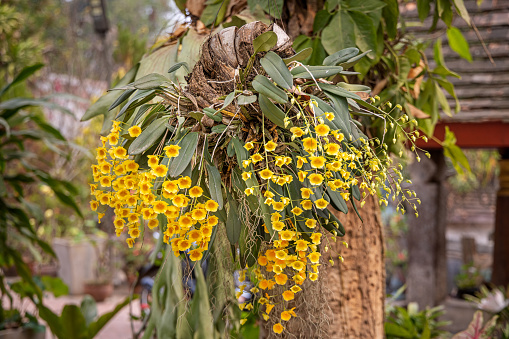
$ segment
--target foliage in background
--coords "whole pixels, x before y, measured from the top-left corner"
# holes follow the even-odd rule
[[[457,287],[461,289],[467,289],[479,287],[483,281],[483,277],[480,272],[479,268],[472,263],[468,263],[461,266],[460,272],[455,278],[455,282]]]
[[[443,306],[440,306],[419,311],[417,303],[409,303],[407,308],[390,306],[390,303],[386,308],[386,320],[384,325],[385,333],[387,339],[397,339],[408,338],[406,339],[440,338],[448,336],[448,332],[439,329],[449,323],[437,320],[444,312]]]
[[[492,326],[488,333],[490,335],[494,338],[507,339],[509,338],[509,289],[502,287],[493,287],[489,288],[483,285],[478,293],[473,296],[466,296],[466,299],[476,304],[479,309],[491,315],[489,322]],[[471,325],[474,325],[476,321],[479,321],[477,313]],[[458,337],[457,339],[470,338],[468,337]],[[479,322],[482,326],[482,317]]]
[[[498,161],[500,157],[500,153],[495,150],[465,150],[464,152],[472,171],[459,172],[455,175],[448,178],[448,182],[454,191],[463,194],[477,190],[490,189],[494,189],[499,172]]]

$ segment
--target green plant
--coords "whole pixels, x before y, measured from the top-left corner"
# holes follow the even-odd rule
[[[65,152],[65,139],[60,132],[46,122],[41,113],[33,108],[43,106],[64,109],[46,99],[36,99],[24,97],[16,97],[6,100],[2,99],[14,87],[18,85],[42,67],[41,63],[23,69],[12,81],[0,89],[0,267],[7,267],[14,265],[19,276],[26,282],[31,284],[40,298],[42,292],[32,279],[28,266],[24,263],[21,251],[27,250],[33,253],[42,251],[54,257],[55,255],[51,247],[37,236],[31,220],[41,219],[43,215],[37,205],[28,201],[26,197],[28,191],[35,186],[43,184],[47,185],[61,203],[68,206],[81,216],[81,212],[73,199],[76,189],[72,183],[51,176],[45,168],[51,166],[51,159],[41,157],[38,151],[44,144],[55,152]],[[10,293],[6,287],[3,271],[0,275],[0,291],[10,297]]]
[[[439,329],[441,327],[447,325],[447,322],[439,321],[438,319],[444,312],[444,307],[440,306],[419,311],[418,305],[415,303],[409,303],[406,309],[402,307],[397,307],[389,306],[386,310],[387,319],[384,325],[385,333],[387,339],[415,338],[415,339],[430,338],[443,338],[448,332]]]
[[[59,316],[43,305],[42,303],[38,304],[39,315],[47,324],[54,336],[60,339],[76,338],[85,339],[93,339],[103,327],[125,306],[129,303],[130,299],[129,297],[115,306],[114,310],[98,317],[97,308],[96,304],[92,297],[85,295],[80,306],[74,305],[65,305],[60,316]]]
[[[466,289],[478,287],[482,284],[483,278],[477,267],[472,263],[462,265],[460,272],[455,278],[455,281],[458,288],[462,289]]]
[[[509,290],[503,287],[493,287],[490,289],[485,286],[481,286],[480,290],[474,294],[475,296],[468,295],[464,298],[476,304],[480,310],[487,312],[497,319],[492,332],[496,338],[501,338],[505,339],[509,338],[509,297],[508,292]]]

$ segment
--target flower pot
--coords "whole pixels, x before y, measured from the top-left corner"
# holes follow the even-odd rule
[[[35,331],[34,329],[28,328],[19,328],[15,329],[12,329],[0,330],[0,339],[45,339],[45,330],[41,331]]]
[[[97,255],[95,249],[89,240],[76,241],[69,239],[59,238],[55,238],[52,243],[55,252],[57,256],[59,263],[58,275],[69,288],[69,294],[84,294],[83,282],[88,281],[95,278],[95,272],[97,265]],[[99,243],[99,248],[102,248],[101,242],[105,239],[93,239]]]
[[[83,290],[84,294],[89,294],[97,302],[103,301],[107,298],[112,295],[113,291],[113,286],[112,282],[86,282],[83,286]]]

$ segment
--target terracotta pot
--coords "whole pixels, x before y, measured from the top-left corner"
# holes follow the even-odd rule
[[[89,282],[84,284],[83,288],[83,292],[92,296],[95,301],[99,302],[103,301],[107,298],[112,295],[113,291],[113,286],[112,282]]]

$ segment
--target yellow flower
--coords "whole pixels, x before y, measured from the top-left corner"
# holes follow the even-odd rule
[[[244,191],[244,192],[246,196],[251,196],[249,195],[253,194],[253,188],[246,188]]]
[[[284,260],[285,259],[287,255],[285,251],[281,250],[280,250],[276,252],[275,253],[275,257],[280,260]]]
[[[166,156],[169,158],[177,157],[179,155],[179,151],[181,148],[180,146],[176,145],[168,145],[170,146],[165,146],[164,149]]]
[[[194,242],[198,243],[197,242],[201,241],[202,237],[202,233],[198,230],[192,230],[191,232],[190,230],[188,237],[190,241]]]
[[[299,181],[302,182],[304,181],[308,173],[304,171],[299,171],[298,173]]]
[[[334,113],[330,112],[326,112],[325,115],[328,120],[331,121],[333,120],[335,116]]]
[[[324,124],[320,124],[315,127],[315,131],[318,136],[324,137],[328,135],[330,131],[330,127]]]
[[[149,221],[147,225],[150,229],[152,229],[158,226],[159,225],[159,221],[157,219],[153,219]]]
[[[309,153],[316,151],[317,147],[318,144],[316,139],[309,137],[306,138],[302,140],[304,149],[308,152],[311,152]]]
[[[292,240],[295,235],[295,232],[293,231],[287,230],[279,233],[280,236],[282,240],[286,240],[288,241]]]
[[[291,287],[291,291],[295,293],[297,293],[303,290],[299,287],[300,286],[295,285]]]
[[[96,211],[99,205],[100,204],[96,201],[90,201],[90,207],[92,211]]]
[[[328,206],[328,202],[324,199],[322,198],[315,201],[315,203],[316,207],[320,209],[323,209],[327,207]]]
[[[242,161],[243,168],[246,168],[251,164],[251,160],[246,160]]]
[[[141,128],[139,126],[135,125],[128,129],[128,134],[129,132],[130,137],[134,138],[139,136],[142,132]]]
[[[313,243],[317,245],[321,243],[321,238],[322,234],[320,233],[313,233],[310,237]]]
[[[315,228],[317,223],[318,222],[314,219],[307,219],[305,223],[308,228]]]
[[[154,166],[152,170],[152,173],[158,177],[165,177],[168,171],[167,166],[163,165],[156,165],[158,166]]]
[[[120,146],[119,147],[115,147],[113,151],[114,156],[119,159],[125,159],[128,157],[126,149]]]
[[[292,133],[294,137],[299,137],[299,138],[304,135],[304,133],[302,129],[298,127],[292,127],[291,129],[290,127],[290,132]]]
[[[294,214],[298,216],[301,214],[302,214],[303,210],[302,209],[298,207],[295,207],[290,211]]]
[[[249,151],[250,150],[254,147],[253,143],[251,142],[247,142],[244,146],[245,149]]]
[[[309,175],[308,178],[311,184],[316,186],[322,184],[323,180],[323,176],[320,174],[312,173],[314,174]]]
[[[253,163],[256,163],[262,160],[264,158],[258,153],[251,155],[251,159]]]
[[[162,185],[163,188],[166,192],[171,193],[177,193],[179,190],[178,182],[176,181],[165,181]]]
[[[110,144],[111,145],[116,145],[118,142],[118,134],[110,134],[108,137],[108,141]]]
[[[157,156],[153,155],[149,155],[148,158],[148,163],[149,167],[153,168],[159,164],[159,158]]]
[[[317,252],[313,252],[309,254],[308,257],[311,262],[317,264],[315,263],[319,263],[320,258],[321,254]]]
[[[198,208],[197,208],[192,211],[192,218],[195,220],[204,220],[206,217],[207,213],[204,209]]]
[[[187,176],[186,176],[178,179],[178,186],[182,189],[190,188],[192,183],[190,178]]]
[[[96,159],[105,159],[107,156],[107,152],[106,148],[102,147],[103,148],[97,148],[96,150],[97,156],[96,154]]]
[[[332,156],[337,155],[340,149],[340,147],[338,144],[334,143],[329,143],[325,145],[326,152],[327,154]]]
[[[201,234],[202,232],[203,237],[207,237],[211,236],[212,230],[213,229],[209,226],[203,226],[200,228]]]
[[[283,210],[285,207],[284,203],[282,202],[274,202],[272,205],[273,208],[277,211],[283,211]]]
[[[186,228],[187,228],[191,227],[194,223],[193,219],[188,215],[185,215],[181,216],[178,222],[179,226]]]
[[[324,165],[326,160],[325,158],[321,156],[315,157],[316,156],[311,156],[310,159],[310,163],[311,167],[316,169],[321,168],[323,168]]]
[[[283,332],[284,328],[280,323],[277,323],[273,325],[273,331],[277,334],[281,334]]]
[[[184,239],[185,240],[181,240],[178,245],[178,250],[181,251],[185,251],[191,247],[191,241]]]
[[[318,274],[316,273],[309,273],[309,279],[312,281],[316,281],[318,277]]]
[[[208,200],[205,204],[205,209],[210,212],[216,212],[219,206],[217,202],[213,200]]]
[[[287,301],[293,300],[294,298],[294,292],[287,290],[282,294],[284,300]]]
[[[307,243],[308,245],[308,242],[304,240],[297,240],[295,243],[296,247],[294,248],[298,251],[306,251],[308,248]]]
[[[193,186],[189,191],[189,193],[190,197],[194,198],[198,198],[198,197],[202,196],[203,192],[203,190],[202,188],[198,186]]]
[[[133,248],[135,240],[134,238],[127,238],[126,240],[126,244],[127,243],[129,248]]]
[[[210,216],[207,221],[207,225],[210,226],[214,226],[218,224],[218,219],[219,221],[218,217],[214,216]]]
[[[298,271],[302,271],[305,267],[305,264],[303,262],[299,261],[294,261],[291,265],[294,269]]]
[[[166,202],[162,201],[157,201],[153,204],[153,208],[156,213],[160,214],[166,212],[167,207],[168,205]]]
[[[267,257],[263,256],[259,256],[257,260],[259,265],[264,266],[266,266],[268,262]]]
[[[195,261],[201,260],[203,256],[203,252],[198,249],[194,249],[196,250],[192,250],[189,252],[189,256],[190,260]],[[179,243],[179,247],[180,249],[180,245]]]
[[[252,174],[251,172],[243,172],[242,174],[242,178],[245,182],[246,181],[250,178],[251,178]]]
[[[267,168],[259,172],[260,177],[263,179],[268,180],[273,176],[273,172],[269,169]]]
[[[291,316],[290,312],[286,311],[283,311],[281,314],[281,319],[284,321],[289,321],[291,318]]]
[[[272,227],[274,230],[278,231],[282,231],[284,227],[284,223],[279,221],[275,221],[277,222],[273,222]]]
[[[311,200],[306,199],[301,201],[301,205],[304,210],[311,210],[313,205]]]
[[[276,274],[274,278],[277,284],[280,285],[285,285],[288,279],[286,274],[282,273],[283,274]]]
[[[267,142],[265,145],[265,150],[271,152],[275,150],[277,146],[277,143],[276,143],[271,140],[272,141]]]
[[[188,203],[188,199],[185,195],[181,194],[177,194],[172,200],[173,205],[174,205],[179,208],[186,207]]]

